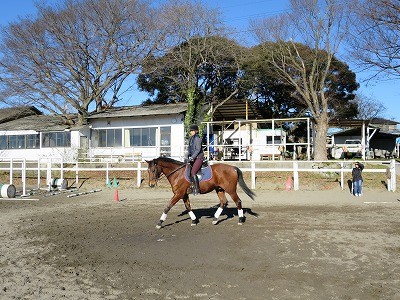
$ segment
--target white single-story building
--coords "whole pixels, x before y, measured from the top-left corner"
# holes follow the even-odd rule
[[[178,104],[158,105],[127,107],[123,107],[92,114],[88,117],[88,121],[90,128],[90,135],[88,149],[88,157],[91,158],[105,156],[112,156],[121,157],[125,159],[149,159],[160,156],[166,156],[181,160],[183,159],[185,152],[185,142],[184,115],[187,109],[187,103],[176,103]]]
[[[50,157],[61,158],[65,161],[73,161],[79,159],[104,159],[108,158],[115,159],[139,160],[157,157],[161,155],[170,156],[177,159],[182,159],[184,155],[185,134],[183,122],[187,104],[172,104],[168,105],[161,105],[126,107],[116,108],[101,112],[91,114],[87,119],[87,125],[77,126],[63,117],[44,115],[30,107],[25,107],[26,114],[17,114],[12,118],[7,118],[4,122],[0,122],[0,157],[7,158],[25,158],[34,159]],[[3,109],[9,115],[12,108]],[[2,115],[2,110],[0,110],[0,120]],[[18,112],[22,108],[15,108]]]
[[[89,136],[89,126],[83,126],[78,127],[71,125],[71,119],[55,116],[43,115],[39,111],[32,107],[19,107],[17,108],[6,108],[0,110],[0,157],[4,158],[27,159],[33,159],[53,157],[62,158],[70,161],[76,159],[81,145],[81,137]]]

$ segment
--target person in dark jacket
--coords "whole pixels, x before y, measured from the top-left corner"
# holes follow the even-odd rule
[[[202,141],[198,133],[199,129],[197,125],[194,124],[190,126],[190,136],[188,148],[188,160],[192,166],[191,173],[191,178],[194,185],[193,191],[193,195],[196,195],[200,193],[199,188],[199,181],[197,175],[196,175],[200,168],[203,162],[204,157],[204,153],[202,147]]]
[[[353,169],[352,170],[353,191],[353,194],[358,197],[362,195],[362,185],[363,181],[362,174],[362,170],[364,169],[364,165],[358,162],[356,162]]]

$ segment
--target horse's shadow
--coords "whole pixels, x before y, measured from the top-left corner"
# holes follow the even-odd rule
[[[192,209],[193,212],[196,216],[199,223],[202,218],[210,219],[214,219],[214,214],[218,207],[219,207],[219,203],[211,207],[207,208]],[[218,225],[220,223],[238,216],[236,207],[232,208],[228,207],[225,207],[218,221]],[[260,216],[259,215],[258,213],[254,212],[249,208],[243,208],[244,215],[245,214],[247,214],[256,217]],[[175,224],[189,220],[190,220],[190,217],[189,217],[176,221],[172,224],[164,225],[164,227],[171,226],[169,225]],[[188,216],[188,210],[185,210],[178,214],[178,218],[186,215]],[[246,220],[246,216],[244,216],[244,223]]]

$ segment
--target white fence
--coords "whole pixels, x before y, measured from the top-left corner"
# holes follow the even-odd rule
[[[142,172],[147,172],[147,163],[143,162],[134,162],[130,163],[131,167],[124,166],[120,163],[102,162],[91,163],[85,162],[65,162],[59,158],[46,158],[37,160],[15,159],[10,159],[0,159],[0,170],[9,175],[9,183],[13,184],[14,178],[17,173],[21,176],[22,186],[22,195],[26,195],[26,184],[27,172],[36,174],[37,180],[37,189],[42,188],[42,180],[46,178],[46,187],[53,178],[56,172],[60,180],[64,180],[64,174],[66,171],[75,173],[75,183],[78,185],[80,179],[79,174],[83,172],[104,172],[104,178],[106,184],[110,182],[110,173],[116,171],[132,171],[137,173],[137,187],[141,187],[142,177]],[[299,173],[306,172],[331,173],[336,173],[340,174],[340,185],[343,190],[345,187],[345,173],[351,173],[354,161],[264,161],[230,162],[223,162],[228,164],[237,165],[242,171],[251,173],[251,188],[255,190],[257,173],[262,172],[289,172],[293,174],[293,190],[299,190],[300,180]],[[362,173],[382,173],[386,179],[388,191],[396,192],[396,163],[394,159],[389,161],[368,161],[362,162],[367,166],[375,166],[375,168],[365,168]],[[219,163],[216,161],[209,161],[210,164]]]

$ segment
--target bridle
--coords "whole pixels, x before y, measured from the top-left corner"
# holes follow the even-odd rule
[[[179,170],[186,166],[186,164],[184,164],[175,169],[168,174],[166,176],[166,174],[162,172],[160,176],[158,170],[158,163],[155,161],[153,161],[154,169],[155,169],[154,172],[152,172],[155,179],[156,184],[157,184],[158,180],[162,178],[164,175],[167,178]]]

